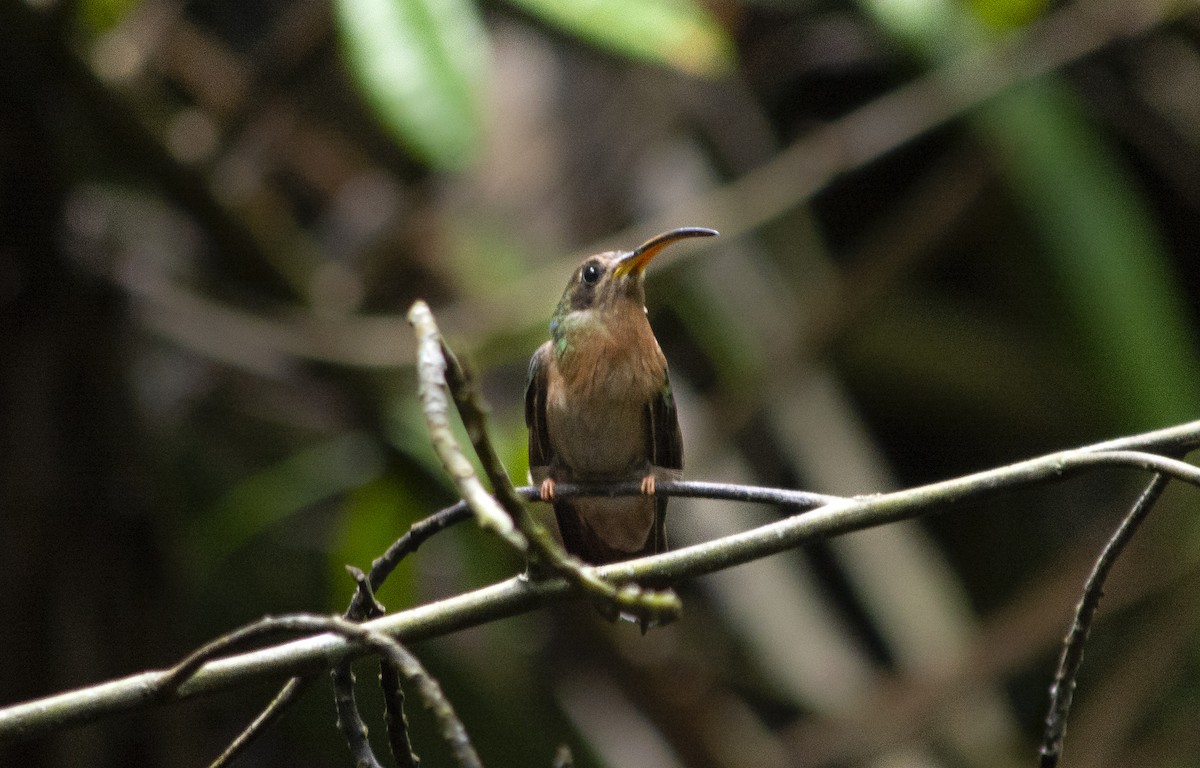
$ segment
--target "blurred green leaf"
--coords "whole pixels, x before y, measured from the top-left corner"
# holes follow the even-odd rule
[[[117,26],[128,14],[131,10],[140,4],[140,0],[84,0],[77,7],[77,18],[86,32],[92,35],[100,35]]]
[[[768,357],[756,353],[762,352],[764,346],[746,331],[746,325],[729,315],[712,297],[694,289],[682,289],[668,298],[672,307],[689,330],[695,342],[703,349],[708,360],[712,361],[722,388],[732,392],[758,391],[754,385],[765,380],[764,364]]]
[[[866,14],[889,35],[917,51],[925,58],[935,60],[954,54],[967,46],[984,42],[983,29],[952,0],[858,0]]]
[[[1113,420],[1122,429],[1142,429],[1192,419],[1200,402],[1200,369],[1186,307],[1147,206],[1126,171],[1115,161],[1115,152],[1086,121],[1073,95],[1054,81],[1042,80],[1009,94],[981,112],[980,119],[1003,156],[1007,178],[1041,233],[1049,260],[1062,277],[1062,289],[1091,352],[1095,372],[1113,406]]]
[[[572,2],[557,0],[510,0],[516,5],[557,27],[604,48],[629,56],[669,66],[689,74],[712,77],[730,73],[734,64],[734,44],[714,17],[700,5],[690,0],[580,0]]]
[[[334,533],[329,560],[331,570],[332,600],[331,609],[339,612],[345,609],[354,590],[354,583],[345,570],[345,565],[354,565],[368,573],[373,560],[378,557],[417,520],[437,510],[421,506],[407,487],[391,474],[378,477],[349,494],[338,528]],[[413,604],[416,594],[412,557],[398,565],[379,592],[380,599],[391,611]]]
[[[219,562],[273,525],[306,508],[366,483],[381,471],[382,459],[375,445],[361,433],[350,433],[306,449],[246,478],[221,499],[212,511],[197,521],[188,538],[190,553],[195,564],[203,570]]]
[[[335,0],[337,27],[353,78],[384,126],[419,158],[441,169],[459,169],[469,164],[477,154],[483,129],[482,97],[488,66],[488,40],[476,8],[469,0]]]
[[[1040,16],[1046,10],[1047,0],[971,0],[970,5],[976,16],[990,26],[999,29],[1011,29],[1026,26]]]
[[[1064,299],[1088,355],[1099,392],[1109,405],[1107,419],[1116,429],[1132,431],[1191,419],[1200,400],[1200,363],[1188,314],[1148,207],[1129,174],[1118,162],[1116,150],[1089,124],[1069,90],[1052,77],[1044,77],[997,97],[972,116],[977,129],[999,150],[999,166],[1038,230],[1048,261],[1058,274]],[[932,62],[943,61],[993,37],[965,8],[942,0],[860,0],[879,25]]]
[[[386,438],[393,447],[410,460],[451,496],[455,494],[455,485],[445,471],[432,445],[425,419],[419,402],[414,395],[405,395],[390,398],[386,408],[385,431]],[[455,418],[450,422],[460,445],[468,445],[459,420]],[[415,393],[416,385],[414,381],[411,385]],[[472,454],[468,454],[469,458],[474,458]]]

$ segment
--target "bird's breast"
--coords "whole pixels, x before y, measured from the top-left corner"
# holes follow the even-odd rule
[[[595,398],[581,402],[561,389],[558,393],[550,392],[547,401],[547,420],[552,444],[559,462],[569,468],[576,479],[597,479],[636,475],[645,461],[644,407],[627,399],[611,399]]]
[[[650,359],[633,358],[622,350],[611,350],[607,355],[597,350],[572,360],[570,366],[553,370],[548,380],[546,412],[549,435],[560,468],[577,480],[639,477],[649,468],[646,450],[646,406],[665,382],[665,364],[655,342]]]

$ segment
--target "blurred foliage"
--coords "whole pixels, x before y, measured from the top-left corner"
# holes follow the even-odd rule
[[[268,612],[344,610],[354,587],[343,565],[368,566],[407,526],[455,500],[431,452],[417,408],[406,307],[426,298],[450,342],[479,373],[500,455],[519,481],[526,471],[522,400],[527,363],[573,266],[585,252],[632,245],[664,226],[715,226],[725,237],[663,255],[649,272],[648,307],[678,390],[690,477],[862,494],[947,477],[1061,447],[1189,419],[1197,413],[1196,303],[1200,287],[1200,22],[1194,4],[941,0],[594,0],[578,2],[434,0],[42,2],[0,1],[0,317],[0,601],[0,705],[171,663],[198,644]],[[1031,765],[1054,656],[1092,557],[1136,491],[1132,473],[1097,473],[980,502],[916,525],[863,532],[683,585],[684,618],[647,634],[601,621],[587,604],[561,606],[414,645],[460,710],[488,765],[546,765],[564,741],[582,766]],[[1197,759],[1196,500],[1191,489],[1171,489],[1113,577],[1081,682],[1066,755],[1074,766],[1194,765]],[[265,686],[0,748],[0,765],[103,766],[205,764],[271,696]],[[517,574],[523,565],[501,544],[466,524],[429,540],[378,593],[395,612]],[[347,759],[323,679],[245,758],[247,765],[342,765]],[[1093,39],[1053,72],[974,103],[1004,69],[962,76],[955,64],[999,44],[1071,50]],[[672,500],[670,534],[675,547],[778,518],[783,510]],[[416,742],[429,765],[447,758],[427,714],[412,704]],[[371,662],[356,667],[373,738],[383,735]],[[923,99],[973,105],[907,141],[930,107]],[[934,94],[911,87],[932,72],[953,72]],[[867,128],[846,118],[883,104]]]
[[[419,157],[440,168],[452,169],[466,166],[477,154],[483,127],[482,100],[488,55],[485,31],[470,0],[340,0],[336,4],[338,28],[355,79],[385,125]]]
[[[208,559],[200,578],[210,575],[212,567],[226,558],[229,551],[252,545],[254,539],[298,511],[310,508],[330,498],[339,497],[365,485],[379,474],[381,467],[374,446],[361,435],[351,433],[312,447],[239,481],[198,523],[196,530],[188,536],[191,551],[196,557]]]
[[[973,0],[971,7],[982,21],[993,27],[1001,29],[1009,29],[1022,27],[1032,22],[1044,12],[1048,4],[1045,0]]]
[[[1110,398],[1106,411],[1114,415],[1121,429],[1134,430],[1189,419],[1200,399],[1200,370],[1191,318],[1171,274],[1167,255],[1131,176],[1116,159],[1115,151],[1086,119],[1070,94],[1051,82],[1034,82],[997,99],[977,114],[980,127],[997,147],[1002,169],[1039,232],[1048,262],[1058,271],[1062,293],[1073,305],[1073,316],[1091,359],[1095,382]],[[985,35],[965,12],[950,2],[909,4],[922,9],[901,16],[882,11],[875,14],[883,25],[926,57],[957,55]],[[884,7],[887,0],[864,0],[867,9]],[[1138,398],[1126,397],[1127,392],[1141,392]],[[995,10],[984,14],[995,22]]]
[[[338,27],[354,78],[385,126],[420,158],[443,170],[464,168],[478,156],[484,126],[483,103],[488,55],[486,32],[470,0],[340,0],[336,3]],[[732,41],[704,8],[688,0],[606,0],[578,3],[513,0],[524,9],[594,44],[645,60],[673,66],[687,73],[714,76],[728,73],[732,66]]]
[[[1056,270],[1095,371],[1094,381],[1108,397],[1108,409],[1122,429],[1136,430],[1163,423],[1188,420],[1200,399],[1200,364],[1195,353],[1195,334],[1191,312],[1177,285],[1160,236],[1128,173],[1113,161],[1114,153],[1085,122],[1071,95],[1049,84],[1030,87],[986,111],[1011,178],[1029,209],[1030,220],[1039,225],[1049,261]]]
[[[102,34],[118,24],[137,5],[137,0],[86,0],[79,4],[78,15],[80,21],[91,35]]]
[[[675,67],[686,73],[703,76],[730,75],[734,62],[733,44],[726,32],[703,6],[691,0],[605,0],[577,3],[559,3],[552,0],[511,0],[518,6],[590,42],[632,57]]]

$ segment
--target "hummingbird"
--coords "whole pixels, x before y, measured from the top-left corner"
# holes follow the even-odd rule
[[[550,339],[538,348],[531,359],[525,401],[530,477],[538,485],[541,500],[552,503],[565,550],[586,562],[598,565],[666,551],[665,517],[667,498],[654,496],[656,481],[679,479],[683,466],[683,445],[665,357],[650,326],[645,305],[644,272],[651,260],[668,245],[686,238],[718,235],[714,229],[687,227],[658,234],[631,252],[607,251],[585,259],[573,273],[549,324]],[[640,480],[641,495],[626,497],[555,498],[555,482],[599,483]]]

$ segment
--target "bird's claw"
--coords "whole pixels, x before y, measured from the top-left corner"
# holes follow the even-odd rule
[[[540,499],[545,502],[548,502],[553,500],[555,493],[555,481],[551,478],[545,478],[540,485],[539,492]]]
[[[652,474],[644,477],[641,482],[641,494],[648,496],[653,496],[655,493],[655,476]]]

